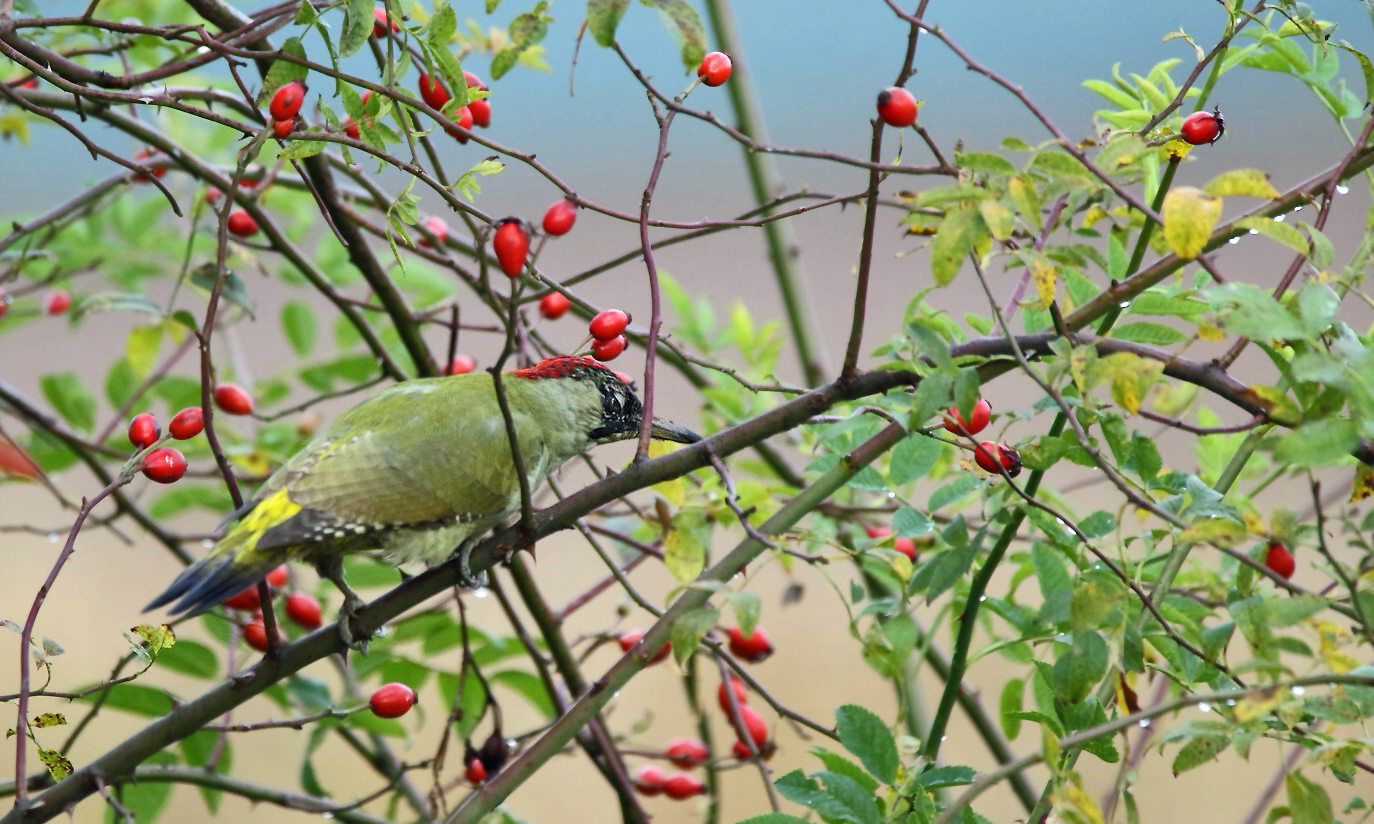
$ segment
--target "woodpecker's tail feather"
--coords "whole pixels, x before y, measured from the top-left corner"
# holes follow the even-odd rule
[[[145,607],[145,612],[161,607],[174,601],[178,602],[168,611],[172,614],[186,613],[188,617],[198,615],[261,580],[279,564],[279,560],[245,564],[237,561],[232,553],[217,553],[198,561],[183,571],[166,590]]]

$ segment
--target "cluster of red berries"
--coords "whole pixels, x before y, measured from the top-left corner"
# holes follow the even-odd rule
[[[299,112],[305,100],[306,88],[301,81],[293,81],[284,85],[276,91],[269,105],[269,113],[273,121],[272,129],[278,139],[284,139],[295,129]]]
[[[979,467],[990,473],[999,474],[1004,470],[1009,477],[1016,477],[1021,472],[1022,464],[1019,452],[1010,446],[992,441],[984,441],[974,446],[974,459]],[[956,407],[949,408],[943,423],[944,428],[951,433],[972,437],[985,429],[991,420],[991,406],[985,399],[979,399],[973,407],[969,420],[965,419]]]
[[[638,628],[625,631],[618,638],[618,644],[623,652],[628,652],[641,641],[648,631],[644,629]],[[671,653],[671,642],[665,642],[662,647],[653,654],[649,661],[649,666],[665,659]]]
[[[527,262],[530,243],[530,228],[520,218],[508,217],[497,223],[492,242],[493,252],[503,273],[513,280],[519,277]],[[547,209],[542,222],[542,229],[547,236],[555,237],[565,235],[573,228],[577,214],[577,203],[569,198],[562,198],[554,203]],[[554,317],[563,313],[564,309]]]
[[[268,649],[268,637],[261,609],[262,605],[256,582],[221,602],[224,607],[253,613],[252,617],[243,627],[243,638],[252,649],[264,652]],[[322,607],[317,599],[306,593],[297,591],[285,598],[284,611],[288,619],[305,630],[319,629],[323,622]],[[276,592],[287,585],[289,578],[289,567],[283,563],[267,574],[264,579],[272,591]],[[279,632],[279,642],[284,643],[286,639]]]
[[[164,484],[174,483],[184,476],[187,466],[186,459],[179,449],[168,447],[160,447],[151,450],[144,456],[139,469],[149,480]],[[128,436],[131,443],[137,450],[144,450],[157,444],[162,438],[161,427],[153,413],[144,412],[133,417],[128,428]],[[169,435],[176,440],[187,440],[196,436],[203,430],[203,416],[200,407],[191,407],[182,410],[174,416],[169,426]]]
[[[613,309],[601,312],[592,319],[589,325],[589,331],[593,339],[591,347],[593,356],[599,361],[606,362],[614,359],[624,352],[628,343],[623,334],[631,319],[628,314],[620,310]]]

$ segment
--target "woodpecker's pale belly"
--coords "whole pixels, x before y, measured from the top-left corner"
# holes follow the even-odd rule
[[[499,522],[487,519],[480,522],[469,522],[421,530],[407,530],[386,534],[382,541],[382,548],[389,563],[396,564],[422,562],[431,567],[443,563],[467,540],[481,535]]]

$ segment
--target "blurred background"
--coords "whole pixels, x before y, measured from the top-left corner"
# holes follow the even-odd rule
[[[976,58],[1018,85],[1073,139],[1090,138],[1102,127],[1092,116],[1105,102],[1079,84],[1087,78],[1110,79],[1113,65],[1142,75],[1165,58],[1183,61],[1172,75],[1180,82],[1196,57],[1185,40],[1163,38],[1182,29],[1209,50],[1226,22],[1220,4],[1185,0],[1125,4],[1115,0],[933,0],[927,14]],[[754,84],[772,145],[866,155],[875,95],[897,76],[907,32],[882,2],[745,0],[734,7],[744,51],[734,55],[736,75]],[[585,198],[635,213],[653,160],[657,129],[643,91],[613,53],[585,40],[573,75],[571,64],[582,4],[554,4],[555,22],[545,43],[548,75],[521,66],[493,85],[491,139],[530,152]],[[749,570],[778,653],[754,671],[782,703],[825,723],[841,703],[859,703],[894,716],[892,688],[864,663],[846,629],[844,606],[821,572],[766,563]],[[121,632],[145,619],[139,610],[177,571],[164,550],[143,539],[127,545],[89,528],[44,608],[38,631],[67,648],[55,664],[54,688],[72,689],[101,680],[127,648]],[[1217,145],[1194,152],[1178,182],[1198,186],[1222,170],[1265,168],[1280,191],[1325,169],[1344,154],[1350,144],[1313,94],[1291,78],[1247,69],[1226,74],[1212,97],[1226,115],[1227,134]],[[1036,144],[1051,137],[1008,93],[974,73],[934,38],[924,37],[908,87],[924,104],[919,119],[942,148],[994,151],[1009,134]],[[709,125],[682,116],[673,124],[670,155],[653,202],[653,216],[690,221],[733,217],[754,207],[739,147]],[[722,317],[740,301],[759,322],[783,317],[760,229],[743,229],[662,250],[657,263]],[[1138,801],[1145,821],[1240,820],[1282,759],[1278,745],[1264,741],[1246,762],[1225,752],[1222,766],[1169,776],[1169,758],[1147,758]],[[39,214],[116,171],[55,126],[39,124],[28,139],[0,142],[0,217],[7,222]],[[838,368],[849,327],[861,209],[818,210],[791,222],[830,371]],[[59,550],[70,521],[39,485],[0,484],[0,526],[29,525],[41,533],[1,532],[0,617],[21,622]],[[70,369],[98,384],[128,320],[104,315],[71,333],[60,319],[38,319],[20,334],[0,336],[0,377],[35,399],[39,374]],[[614,797],[580,754],[557,758],[507,802],[511,813],[534,822],[615,820]],[[661,749],[670,738],[693,735],[674,663],[663,662],[637,679],[612,703],[608,720],[639,750]],[[894,210],[880,224],[866,351],[896,331],[907,301],[930,281],[919,239],[904,237]],[[545,250],[540,268],[555,278],[637,248],[637,226],[583,211],[574,232]],[[247,780],[294,789],[305,733],[275,730],[234,738],[234,773]],[[688,85],[676,47],[651,9],[634,5],[618,35],[632,59],[669,95]],[[563,603],[605,576],[604,568],[580,540],[566,533],[541,543],[535,574],[552,603]],[[530,168],[512,161],[501,175],[483,178],[477,208],[536,221],[560,193]],[[289,353],[272,309],[256,324],[240,324],[227,335],[242,382],[274,374]],[[789,190],[850,194],[867,185],[862,169],[777,157],[779,178]],[[648,291],[642,263],[634,261],[579,287],[588,300],[648,318]],[[377,789],[380,781],[351,751],[328,744],[317,757],[322,780],[341,802]],[[1260,285],[1276,282],[1289,260],[1258,238],[1219,252],[1219,269]],[[423,715],[403,719],[414,738],[393,742],[405,760],[431,755],[446,711],[432,686],[422,694]],[[1351,0],[1329,0],[1315,10],[1358,50],[1374,51],[1367,8]],[[723,822],[768,810],[757,770],[725,773]],[[107,711],[70,757],[79,767],[144,724],[137,716]],[[1355,186],[1326,229],[1339,249],[1352,249],[1363,227],[1368,191]],[[821,742],[779,722],[773,774],[819,766],[806,749]],[[942,758],[986,769],[995,763],[957,712]],[[570,635],[616,627],[623,596],[612,591],[579,612]],[[671,378],[658,398],[659,411],[689,426],[699,425],[693,394]],[[225,797],[222,820],[300,821],[305,815]],[[968,677],[992,710],[1005,675],[996,656],[977,661]],[[931,298],[958,317],[983,305],[968,272],[953,288]],[[209,816],[194,789],[179,787],[163,821],[195,821]],[[0,632],[0,693],[17,688],[18,635]],[[1008,376],[987,392],[996,409],[1025,409],[1028,385]],[[645,564],[633,579],[648,597],[662,599],[676,583],[660,565]],[[698,821],[695,801],[644,800],[657,821]],[[1000,788],[979,801],[979,811],[993,821],[1015,821],[1020,807]],[[470,618],[480,627],[503,633],[506,622],[493,598],[473,597]],[[439,141],[450,174],[486,157],[482,147]],[[514,694],[502,696],[510,731],[539,724],[539,715]],[[929,153],[910,131],[900,147],[889,130],[885,156],[925,164]],[[258,305],[274,308],[289,293],[278,282],[253,274],[248,279]],[[687,102],[733,121],[725,91],[699,87]],[[525,10],[508,1],[490,18],[477,2],[454,5],[485,29]],[[1115,768],[1085,757],[1080,763],[1095,798],[1115,779]],[[55,479],[69,498],[94,493],[93,479],[76,469]],[[140,147],[92,120],[90,136],[128,157]],[[469,335],[462,348],[485,365],[500,351],[497,338]],[[154,670],[154,682],[192,698],[207,684]],[[278,717],[274,707],[256,700],[234,713],[235,724]],[[887,195],[946,182],[904,177],[886,182]],[[75,821],[96,821],[107,813],[95,797],[76,809]],[[619,653],[602,647],[584,665],[593,678]],[[197,193],[183,174],[165,178],[184,204]],[[941,683],[923,670],[921,687],[929,709],[938,701]],[[790,346],[779,361],[782,381],[801,380]],[[605,465],[622,466],[631,450],[612,446],[596,454]],[[1013,745],[1019,754],[1039,749],[1039,736],[1028,727]],[[1170,451],[1167,437],[1160,442],[1167,463],[1190,468],[1193,456]],[[1006,441],[1038,431],[1039,421],[1011,422]],[[85,5],[43,2],[39,14],[68,15]],[[1363,98],[1363,81],[1354,60],[1342,61],[1353,90]],[[642,369],[642,352],[634,349],[615,366],[633,374]],[[181,126],[153,109],[138,112],[174,134]],[[1372,322],[1369,307],[1353,307],[1348,320],[1361,330]],[[215,518],[188,516],[177,527],[210,530]],[[13,773],[13,746],[0,747],[0,776]],[[1101,488],[1088,488],[1074,506],[1089,513]],[[717,717],[717,748],[727,749],[734,736]],[[343,67],[368,74],[371,58],[363,52]],[[1332,780],[1327,786],[1340,810],[1350,791]],[[800,602],[784,605],[781,594],[795,584],[804,588]],[[993,271],[1003,294],[1021,274]],[[1057,489],[1074,479],[1067,467],[1046,480]],[[465,59],[465,67],[487,77],[486,57]],[[322,662],[306,674],[333,681],[334,671]],[[620,626],[648,625],[648,616],[635,610]],[[380,175],[390,192],[405,187],[398,174]],[[570,470],[561,482],[575,489],[587,475]],[[577,329],[549,332],[573,348]],[[123,196],[155,199],[156,191],[141,186]],[[843,593],[849,571],[830,573]],[[41,701],[37,710],[63,711],[60,702]],[[320,407],[326,419],[348,403]],[[705,678],[708,703],[718,679]],[[1239,374],[1264,366],[1246,359]],[[1228,423],[1244,418],[1220,409]]]

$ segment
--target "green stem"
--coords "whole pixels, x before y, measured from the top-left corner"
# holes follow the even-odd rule
[[[789,221],[770,221],[763,226],[770,258],[806,382],[814,387],[824,381],[825,370],[815,344],[814,312],[807,294],[799,280],[796,265],[797,242]],[[722,50],[731,55],[735,62],[732,76],[727,86],[738,130],[759,144],[766,143],[764,123],[743,58],[743,52],[729,0],[706,0],[706,9],[714,37]],[[781,188],[770,156],[741,147],[756,202],[761,205],[769,203]],[[773,214],[771,207],[764,214]]]

